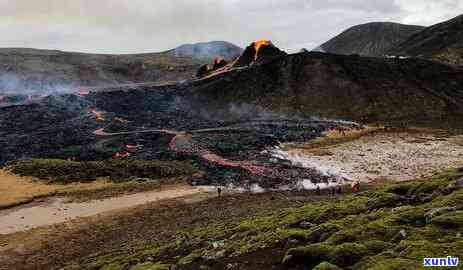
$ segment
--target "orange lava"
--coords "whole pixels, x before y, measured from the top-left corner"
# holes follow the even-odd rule
[[[96,110],[91,110],[91,111],[94,115],[96,119],[96,120],[101,121],[105,121],[104,116],[103,118],[103,113]]]
[[[124,147],[129,151],[135,151],[143,147],[141,146],[143,145],[136,144],[138,145],[134,145],[126,144]]]
[[[98,136],[103,136],[105,135],[104,128],[100,128],[100,129],[95,130],[93,133]]]
[[[114,121],[122,123],[126,124],[124,123],[129,123],[130,121],[120,117],[116,117],[115,116]]]
[[[254,44],[255,53],[254,60],[257,61],[259,50],[260,50],[262,46],[267,46],[272,44],[270,40],[267,40],[264,39],[256,41],[252,44]]]
[[[214,60],[213,64],[216,65],[220,63],[220,62],[224,60],[224,58],[223,58],[219,56],[220,57],[216,57]]]
[[[114,154],[113,157],[116,158],[127,158],[131,156],[132,155],[128,152],[121,152],[123,153],[118,152]]]
[[[86,96],[90,94],[90,91],[87,89],[81,88],[83,89],[79,89],[78,94],[78,95],[82,96]]]
[[[202,158],[210,162],[218,164],[222,166],[233,168],[241,168],[246,170],[252,174],[257,175],[263,175],[266,173],[267,169],[263,166],[255,165],[250,162],[243,161],[237,162],[228,160],[221,157],[215,154],[209,153],[201,156],[201,158]]]

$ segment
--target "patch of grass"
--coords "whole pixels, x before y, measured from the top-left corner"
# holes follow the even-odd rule
[[[453,228],[454,229],[463,228],[463,211],[454,211],[456,212],[452,212],[448,213],[432,218],[431,223],[436,225],[444,229],[449,229]]]
[[[45,180],[54,183],[66,184],[74,182],[86,182],[93,181],[100,177],[108,177],[113,181],[127,181],[136,178],[148,178],[153,179],[165,177],[173,177],[191,174],[195,169],[188,163],[173,161],[166,161],[122,160],[112,160],[100,161],[80,162],[52,159],[32,159],[17,162],[7,168],[13,173],[22,176],[30,176]]]
[[[237,224],[226,224],[187,229],[176,236],[180,244],[165,246],[165,249],[177,256],[169,256],[169,263],[181,266],[180,269],[195,269],[204,263],[202,258],[210,258],[240,263],[240,256],[248,256],[254,252],[263,252],[274,247],[283,249],[284,257],[281,263],[284,267],[293,268],[337,269],[341,267],[347,269],[416,269],[422,266],[422,257],[430,257],[459,256],[463,247],[463,238],[461,234],[463,223],[463,213],[460,209],[463,204],[463,188],[453,190],[449,193],[441,191],[450,184],[456,184],[458,171],[453,171],[422,180],[381,186],[375,190],[347,196],[340,200],[308,203],[300,207],[280,210],[245,219]],[[429,210],[440,207],[454,207],[458,210],[443,213],[434,217],[428,222],[424,216]],[[166,258],[153,255],[154,261],[162,261]],[[143,263],[143,256],[141,252],[138,256],[137,263]],[[265,258],[254,258],[264,262]],[[309,225],[301,226],[302,222]]]
[[[146,262],[146,263],[139,264],[129,269],[132,270],[168,270],[170,269],[168,265],[159,263]]]
[[[314,268],[312,269],[315,270],[341,270],[341,268],[328,262],[323,262],[321,263]]]

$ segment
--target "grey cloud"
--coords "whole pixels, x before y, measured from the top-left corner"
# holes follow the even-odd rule
[[[0,0],[0,29],[2,36],[0,47],[35,47],[79,51],[113,53],[149,52],[165,50],[186,43],[213,40],[225,40],[244,46],[255,39],[268,38],[285,49],[311,48],[316,46],[349,27],[356,24],[372,21],[393,21],[427,25],[456,16],[463,8],[463,0],[379,0],[375,1],[367,0],[235,0],[96,0]]]

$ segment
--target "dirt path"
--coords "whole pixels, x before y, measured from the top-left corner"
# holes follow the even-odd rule
[[[306,167],[316,168],[324,173],[332,175],[339,175],[349,179],[367,182],[375,180],[386,180],[403,181],[429,175],[439,171],[463,166],[463,136],[451,136],[422,132],[385,132],[369,134],[356,140],[335,145],[313,149],[295,148],[285,151],[280,150],[280,154],[294,163]]]
[[[40,203],[21,206],[6,210],[0,211],[0,234],[9,234],[49,225],[57,224],[83,217],[88,217],[107,212],[117,210],[121,210],[148,203],[176,198],[184,197],[195,194],[208,192],[206,188],[195,188],[185,185],[181,185],[160,191],[151,191],[100,200],[95,200],[87,202],[68,203],[66,198],[52,198]]]

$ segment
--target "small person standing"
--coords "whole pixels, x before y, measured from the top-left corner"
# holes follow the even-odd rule
[[[361,182],[357,181],[353,183],[352,187],[352,191],[353,193],[357,193],[360,192],[360,183]]]
[[[218,197],[221,197],[222,190],[219,186],[217,189]]]
[[[320,196],[321,194],[321,190],[318,184],[316,190],[316,195]]]

